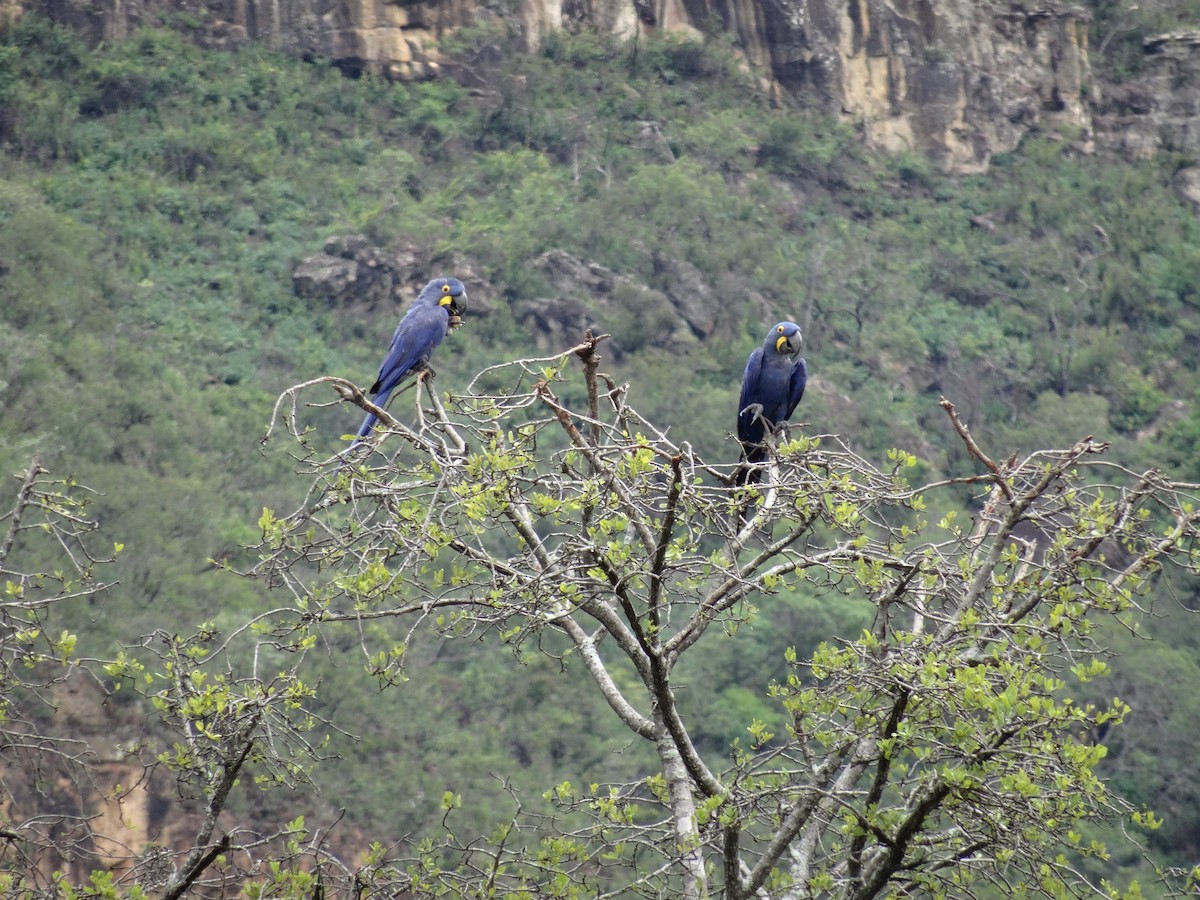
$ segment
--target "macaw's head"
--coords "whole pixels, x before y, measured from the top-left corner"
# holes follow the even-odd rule
[[[794,356],[801,352],[803,344],[803,338],[800,328],[794,323],[786,321],[773,326],[767,335],[763,348],[768,351],[773,351],[781,355]]]
[[[431,280],[421,291],[414,305],[434,305],[446,308],[449,315],[449,323],[451,328],[461,325],[461,316],[465,310],[467,302],[467,295],[463,283],[457,279],[441,277]]]

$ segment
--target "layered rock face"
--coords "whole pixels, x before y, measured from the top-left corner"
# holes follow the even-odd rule
[[[757,61],[790,96],[815,99],[831,112],[840,113],[861,124],[868,141],[891,152],[909,150],[924,154],[946,171],[980,172],[994,153],[1011,150],[1033,126],[1066,133],[1086,146],[1090,140],[1090,114],[1084,99],[1091,76],[1087,57],[1087,27],[1091,16],[1080,7],[1054,5],[1035,9],[986,0],[812,0],[784,4],[761,43],[767,57],[755,60],[754,50],[758,43],[745,38],[752,60]]]
[[[1136,79],[1107,87],[1093,102],[1097,146],[1131,158],[1146,158],[1164,150],[1195,153],[1200,147],[1200,31],[1179,31],[1150,37],[1144,41],[1144,68]]]
[[[398,79],[436,75],[435,42],[448,31],[473,22],[481,13],[502,18],[533,48],[549,30],[587,26],[622,35],[663,30],[695,35],[714,28],[731,33],[748,63],[783,99],[843,115],[860,123],[869,142],[888,150],[921,152],[949,172],[984,169],[992,153],[1011,149],[1032,126],[1066,127],[1085,144],[1090,138],[1090,117],[1083,98],[1090,77],[1086,51],[1087,13],[1079,7],[1055,5],[1033,10],[998,0],[518,0],[136,0],[29,0],[26,6],[104,39],[123,38],[141,23],[164,20],[185,23],[201,42],[220,46],[253,40],[295,54],[328,58],[352,73],[370,69]]]
[[[83,30],[96,40],[122,38],[142,23],[171,22],[191,32],[199,42],[220,47],[255,41],[298,55],[331,59],[350,74],[371,70],[399,80],[437,75],[436,42],[448,32],[486,17],[502,19],[532,50],[550,30],[589,27],[620,35],[665,31],[700,36],[705,29],[730,33],[748,65],[783,102],[841,115],[859,125],[867,143],[891,152],[918,152],[949,173],[985,170],[992,155],[1012,149],[1032,128],[1055,133],[1087,152],[1095,145],[1136,157],[1167,148],[1200,150],[1200,36],[1194,33],[1167,34],[1147,42],[1147,73],[1135,82],[1101,91],[1093,81],[1086,50],[1090,15],[1081,5],[1055,0],[1039,5],[1021,0],[479,0],[24,0],[0,0],[6,10],[33,10]]]
[[[415,0],[411,2],[387,2],[383,0],[97,0],[30,0],[24,7],[88,33],[93,40],[122,39],[141,25],[167,22],[188,31],[205,46],[232,47],[252,41],[296,55],[330,59],[350,74],[371,70],[399,80],[436,75],[435,40],[447,31],[471,21],[478,5],[474,0]]]

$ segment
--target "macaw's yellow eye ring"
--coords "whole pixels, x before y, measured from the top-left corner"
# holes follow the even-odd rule
[[[777,331],[780,335],[784,333],[784,326],[780,325],[781,326],[777,326]]]
[[[444,284],[441,289],[443,293],[450,293],[451,289],[451,288],[449,284]]]

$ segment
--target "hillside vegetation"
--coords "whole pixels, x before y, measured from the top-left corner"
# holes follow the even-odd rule
[[[916,156],[879,157],[864,149],[854,126],[772,106],[724,45],[657,40],[624,45],[591,35],[553,37],[530,57],[489,29],[453,38],[447,78],[399,85],[253,49],[205,53],[170,31],[150,31],[91,50],[67,32],[27,16],[0,44],[0,470],[21,472],[33,453],[100,492],[94,508],[107,538],[122,543],[114,590],[73,617],[83,655],[105,659],[154,630],[240,624],[272,601],[259,586],[212,563],[244,567],[262,507],[290,510],[307,487],[279,447],[259,448],[276,396],[292,384],[330,373],[368,386],[400,312],[298,298],[290,273],[332,235],[363,234],[380,246],[418,246],[432,274],[465,271],[475,307],[437,353],[437,386],[448,391],[485,366],[539,353],[527,301],[557,296],[534,260],[552,249],[598,264],[651,289],[655,304],[628,303],[598,325],[613,335],[608,371],[630,384],[639,409],[716,463],[737,458],[732,431],[742,365],[771,323],[789,317],[803,325],[811,383],[796,417],[817,433],[837,433],[866,458],[882,460],[893,446],[915,454],[922,478],[973,472],[937,400],[951,398],[979,440],[999,454],[1068,445],[1088,433],[1113,444],[1112,458],[1133,468],[1161,466],[1177,479],[1200,481],[1200,224],[1171,188],[1177,157],[1132,163],[1080,156],[1055,134],[1036,135],[981,177],[944,177]],[[380,695],[357,658],[331,646],[323,678],[326,713],[362,740],[339,745],[346,763],[322,775],[325,801],[384,841],[419,833],[441,819],[444,790],[465,796],[469,825],[484,830],[505,816],[501,775],[535,795],[595,764],[614,780],[637,770],[637,755],[580,678],[537,654],[514,666],[505,647],[457,644],[421,664],[424,677]],[[1200,853],[1200,795],[1189,779],[1200,723],[1193,687],[1200,681],[1194,583],[1164,584],[1153,616],[1129,623],[1156,642],[1114,632],[1119,658],[1100,694],[1122,696],[1134,713],[1110,738],[1105,773],[1132,801],[1156,809],[1166,821],[1150,838],[1155,859],[1181,864]],[[723,753],[753,719],[770,723],[780,713],[742,683],[786,676],[786,648],[805,656],[823,638],[857,635],[873,612],[799,594],[777,596],[745,634],[691,675],[717,702],[700,735],[708,752]],[[695,279],[713,305],[711,334],[689,330],[669,298],[681,272]],[[331,454],[360,417],[346,404],[320,412],[320,437]],[[1144,864],[1132,853],[1111,865],[1137,871]]]

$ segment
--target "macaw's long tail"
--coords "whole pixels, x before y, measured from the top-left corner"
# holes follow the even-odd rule
[[[355,439],[342,454],[343,457],[338,466],[339,470],[343,468],[356,449],[362,444],[364,440],[370,433],[372,429],[378,420],[376,416],[372,414],[368,414],[365,418],[356,435]]]
[[[374,414],[368,414],[365,418],[360,428],[357,433],[355,442],[351,446],[355,446],[363,440],[371,431],[378,420]]]
[[[352,446],[356,445],[369,435],[372,429],[378,420],[374,414],[368,413],[356,435],[356,440]],[[380,408],[384,408],[392,392],[390,389],[372,397],[371,399],[374,404]]]
[[[749,484],[754,484],[760,481],[762,477],[761,463],[765,462],[767,457],[766,450],[761,447],[748,452],[744,451],[735,474],[735,484],[738,488]]]
[[[763,463],[767,462],[768,454],[767,450],[763,445],[752,446],[748,448],[744,446],[742,456],[734,476],[735,486],[738,491],[736,519],[738,532],[745,527],[746,523],[754,517],[758,503],[753,491],[740,489],[750,487],[762,481],[763,475]]]

